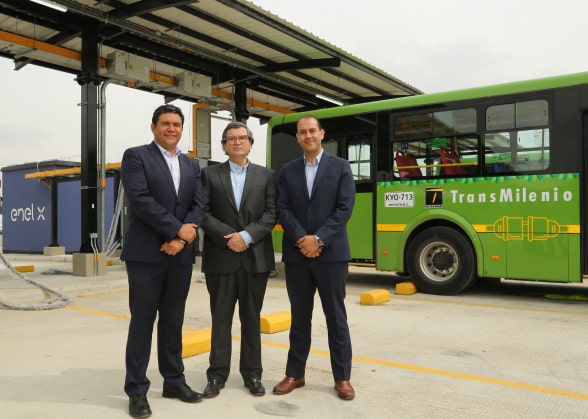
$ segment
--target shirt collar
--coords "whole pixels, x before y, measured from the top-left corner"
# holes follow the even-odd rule
[[[322,157],[323,153],[324,153],[324,149],[321,149],[320,153],[316,156],[314,160],[314,164],[311,165],[308,161],[305,155],[303,155],[303,159],[306,166],[318,166]]]
[[[158,141],[154,141],[154,142],[157,146],[163,155],[169,158],[172,158],[171,153],[167,150],[160,146],[157,142]],[[181,151],[177,146],[175,152],[174,157],[178,156],[181,152]]]
[[[230,160],[228,160],[231,172],[237,172],[242,171],[248,168],[249,162],[249,160],[247,160],[247,164],[246,165],[242,167],[235,163]]]

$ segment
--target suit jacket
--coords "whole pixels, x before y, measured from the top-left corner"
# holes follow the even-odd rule
[[[125,260],[152,263],[161,263],[167,256],[159,250],[162,244],[173,239],[184,223],[194,223],[199,225],[203,222],[204,206],[199,165],[197,161],[189,158],[183,154],[179,154],[180,178],[179,192],[176,193],[169,168],[156,143],[151,144],[130,148],[126,150],[123,156],[121,168],[122,181],[130,209],[129,225],[124,239],[121,259]],[[185,265],[195,263],[194,241],[175,256]]]
[[[304,158],[298,158],[286,164],[279,175],[278,198],[277,204],[279,219],[284,231],[282,247],[282,260],[286,263],[300,262],[306,259],[295,244],[300,237],[311,234],[319,236],[326,245],[317,260],[327,262],[346,261],[351,258],[346,225],[351,216],[355,200],[355,185],[348,161],[324,151],[315,178],[310,199],[306,181]]]
[[[247,272],[254,273],[264,273],[275,269],[275,259],[271,232],[276,223],[276,174],[270,169],[249,162],[240,207],[237,209],[232,187],[229,162],[220,163],[202,169],[202,178],[206,209],[202,227],[204,231],[202,266],[202,272],[214,274],[229,273],[235,272],[242,262]],[[238,253],[234,252],[227,247],[225,235],[245,230],[251,235],[253,242],[248,250]]]

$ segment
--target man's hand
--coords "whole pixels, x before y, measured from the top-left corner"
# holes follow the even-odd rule
[[[175,255],[183,249],[185,245],[180,239],[176,238],[168,242],[162,244],[160,251],[161,251],[169,255]]]
[[[231,233],[224,236],[224,238],[228,240],[227,245],[232,251],[237,252],[242,252],[248,249],[248,247],[240,233],[236,232],[235,233]]]
[[[323,248],[316,243],[316,239],[314,235],[307,235],[298,239],[297,244],[300,251],[305,257],[310,258],[315,258],[319,256],[322,252]]]
[[[193,223],[185,223],[187,224],[183,224],[179,231],[177,232],[177,236],[180,238],[184,240],[188,243],[192,243],[195,239],[197,235],[197,225]]]

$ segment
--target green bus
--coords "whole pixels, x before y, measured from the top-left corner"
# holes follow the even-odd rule
[[[310,113],[319,118],[325,131],[324,150],[349,160],[356,183],[356,204],[348,228],[353,262],[374,266],[379,271],[389,271],[409,275],[421,292],[436,294],[456,294],[473,285],[478,278],[495,278],[555,282],[581,283],[587,270],[588,236],[585,231],[588,157],[588,72],[448,92],[428,94],[318,110]],[[295,138],[296,122],[304,112],[273,117],[268,126],[268,165],[278,172],[285,163],[303,154]],[[281,251],[281,231],[279,223],[274,232],[276,251]]]

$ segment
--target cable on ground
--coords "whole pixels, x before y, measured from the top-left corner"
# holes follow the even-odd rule
[[[48,294],[56,296],[51,298],[47,298],[39,303],[33,304],[27,304],[17,305],[9,303],[0,299],[0,308],[15,310],[45,310],[63,308],[71,304],[72,303],[72,299],[53,289],[45,285],[35,281],[27,276],[17,271],[11,263],[5,258],[4,254],[0,251],[0,258],[6,267],[11,271],[12,275],[17,277],[39,288]]]

